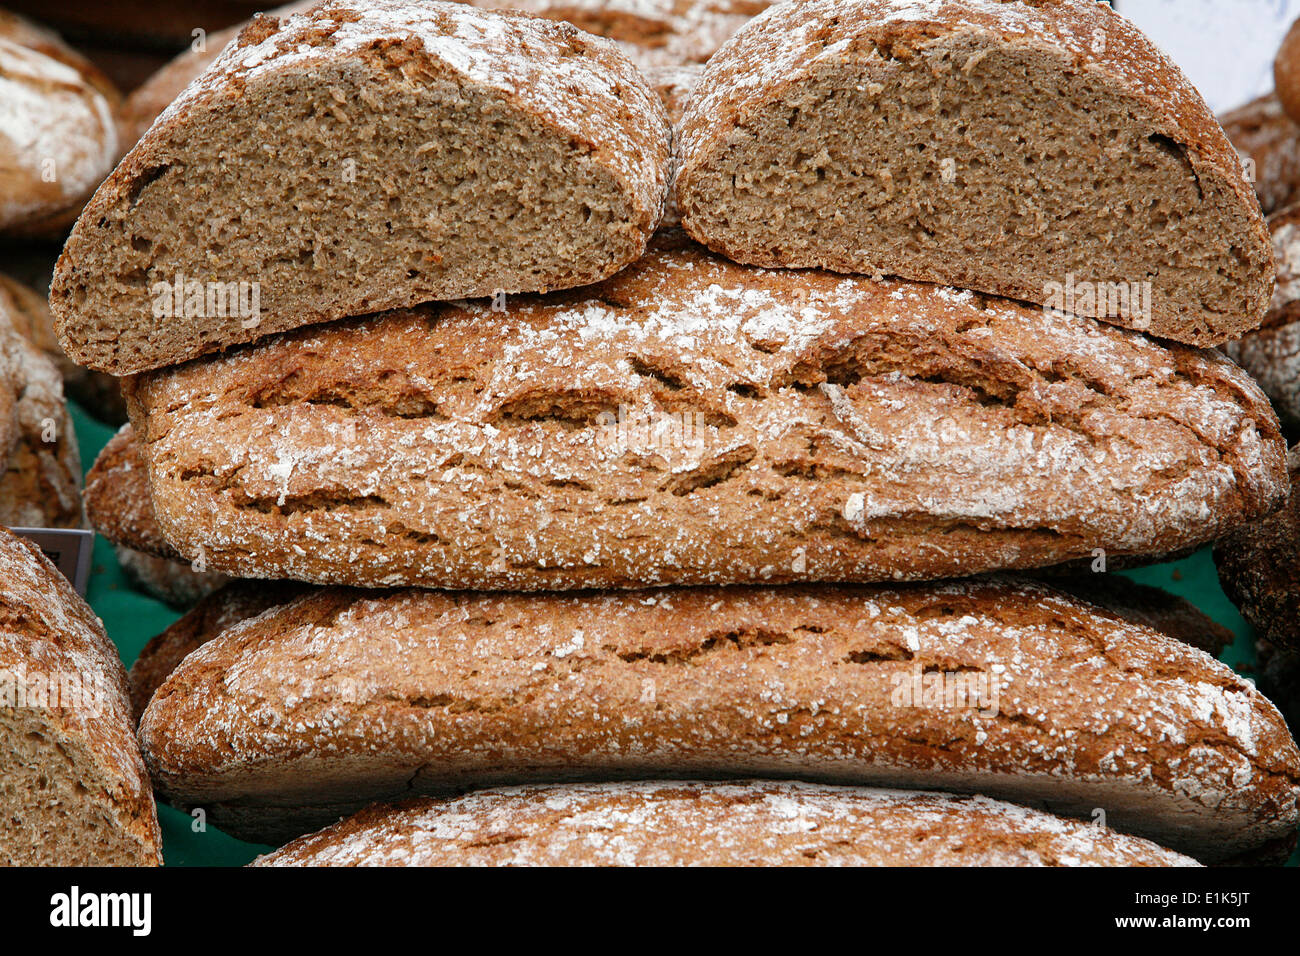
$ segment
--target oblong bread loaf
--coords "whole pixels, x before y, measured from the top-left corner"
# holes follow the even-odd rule
[[[755,781],[730,784],[681,782],[603,784],[505,788],[478,792],[453,800],[419,800],[372,807],[336,825],[257,859],[252,866],[999,866],[1195,866],[1195,861],[1138,838],[989,799],[936,793],[826,787],[800,783]]]
[[[1277,710],[1246,681],[1202,652],[1035,582],[987,581],[904,588],[693,589],[565,595],[488,595],[418,590],[389,592],[319,591],[234,626],[186,657],[159,688],[140,721],[139,735],[155,785],[174,805],[204,808],[213,825],[245,839],[273,843],[318,828],[373,801],[510,783],[753,775],[976,792],[1089,818],[1100,809],[1109,825],[1208,860],[1288,854],[1296,833],[1300,754]]]

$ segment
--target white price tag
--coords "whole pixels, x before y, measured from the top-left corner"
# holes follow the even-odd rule
[[[1281,41],[1292,22],[1300,17],[1300,0],[1113,0],[1116,10],[1136,24],[1181,67],[1218,115],[1273,90],[1272,64]]]

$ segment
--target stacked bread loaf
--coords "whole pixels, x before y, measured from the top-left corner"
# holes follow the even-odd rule
[[[1259,328],[1274,292],[1273,244],[1229,140],[1175,65],[1108,7],[1085,0],[841,0],[521,3],[328,0],[307,11],[254,19],[168,104],[86,206],[63,251],[50,295],[61,345],[78,364],[122,377],[131,420],[96,465],[88,498],[95,524],[134,549],[235,579],[148,647],[132,674],[141,748],[159,794],[244,839],[288,845],[264,863],[560,863],[1171,864],[1282,859],[1296,842],[1300,753],[1276,707],[1214,657],[1225,637],[1189,607],[1103,576],[1066,577],[1192,550],[1266,519],[1289,495],[1279,420],[1256,382],[1211,347]]]

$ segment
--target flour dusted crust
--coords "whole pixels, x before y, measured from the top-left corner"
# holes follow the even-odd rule
[[[1269,404],[1248,377],[1220,355],[1163,343],[1084,319],[929,285],[873,282],[823,273],[756,270],[736,265],[666,235],[640,263],[603,284],[561,296],[512,298],[503,313],[484,303],[436,306],[305,330],[215,358],[138,377],[125,385],[162,535],[178,553],[236,577],[287,578],[325,584],[517,589],[836,580],[914,580],[1055,564],[1105,549],[1110,556],[1163,554],[1201,544],[1277,507],[1286,495],[1285,447]]]
[[[0,427],[0,451],[5,467],[0,476],[0,525],[11,527],[40,527],[73,528],[84,526],[80,492],[81,482],[80,458],[72,422],[64,399],[61,378],[54,364],[21,331],[21,317],[9,308],[8,300],[0,295],[0,392],[0,418],[7,419]]]
[[[124,672],[115,648],[88,606],[35,546],[0,528],[0,669],[9,678],[16,675],[32,695],[38,679],[72,675],[98,690],[96,706],[37,706],[29,696],[24,707],[6,706],[0,714],[0,735],[5,738],[0,764],[12,789],[0,797],[0,864],[51,863],[64,865],[161,864],[160,835],[152,794],[132,728]],[[36,751],[40,764],[25,763],[19,747]]]
[[[1224,351],[1250,374],[1269,397],[1283,422],[1290,425],[1300,425],[1300,206],[1292,206],[1269,217],[1277,274],[1276,286],[1269,310],[1261,329],[1225,346]]]
[[[168,543],[162,534],[154,515],[145,463],[140,456],[132,425],[128,423],[120,428],[101,450],[87,475],[84,496],[86,513],[92,527],[112,543],[138,552],[171,561],[188,561]]]
[[[137,722],[159,686],[186,656],[230,627],[272,608],[288,603],[308,590],[307,586],[287,582],[231,581],[198,601],[191,610],[146,644],[133,664],[128,675],[132,713]]]
[[[1078,307],[1086,314],[1195,345],[1217,345],[1259,325],[1271,289],[1267,233],[1235,152],[1199,94],[1171,60],[1109,6],[1089,0],[808,0],[776,5],[749,23],[711,59],[682,124],[677,198],[684,226],[695,238],[739,261],[762,266],[820,267],[866,274],[892,274],[1043,303],[1048,285],[1078,276],[1087,281],[1153,284],[1149,315],[1129,304],[1096,302]],[[1059,149],[1080,151],[1095,148],[1087,163],[1107,163],[1113,178],[1083,179],[1077,164],[1060,163]],[[1002,109],[1010,88],[1028,116],[994,120],[983,110]],[[1136,195],[1124,184],[1150,167],[1161,171]],[[1011,143],[997,121],[1027,128]],[[978,64],[1013,57],[1000,75]],[[1144,242],[1130,241],[1123,231],[1141,230]],[[935,133],[910,139],[910,127]],[[862,123],[841,138],[846,122]]]
[[[425,301],[572,287],[599,280],[638,258],[661,217],[668,189],[670,132],[662,106],[637,70],[612,42],[583,33],[569,24],[445,3],[368,0],[364,3],[326,2],[282,21],[259,17],[168,107],[99,191],[74,229],[55,274],[50,299],[62,345],[79,364],[120,375],[155,368],[302,325]],[[230,314],[158,318],[157,284],[180,275],[196,281],[259,283],[260,303],[255,322]],[[246,206],[230,202],[230,194],[247,188],[246,164],[265,162],[265,143],[249,129],[212,143],[213,130],[259,125],[258,107],[294,111],[300,138],[286,136],[277,155],[293,154],[293,177],[260,176],[263,196]],[[393,142],[393,129],[419,143]],[[189,222],[203,237],[196,252]]]
[[[1236,532],[1216,544],[1215,557],[1224,590],[1240,609],[1243,615],[1267,641],[1293,656],[1300,655],[1300,444],[1289,453],[1291,495],[1284,509]]]
[[[730,784],[681,782],[605,784],[501,788],[443,801],[419,800],[370,808],[343,822],[255,860],[254,866],[685,866],[1195,866],[1195,861],[1147,842],[1099,827],[984,798],[935,793],[827,787],[790,782],[755,781]]]
[[[1253,179],[1256,192],[1264,213],[1270,215],[1300,202],[1300,127],[1287,116],[1275,94],[1268,94],[1222,116],[1223,127],[1242,159],[1249,164],[1247,170]]]
[[[1211,860],[1278,848],[1294,839],[1300,783],[1300,754],[1275,709],[1230,669],[1198,651],[1040,584],[995,580],[905,588],[804,587],[499,596],[418,590],[387,592],[320,591],[232,627],[188,656],[160,687],[141,720],[140,737],[155,786],[177,806],[204,806],[213,825],[236,835],[268,842],[319,827],[374,800],[520,782],[759,775],[976,792],[1085,817],[1103,807],[1109,825]],[[997,704],[980,709],[896,696],[917,674],[982,674],[998,683]]]
[[[590,33],[614,39],[643,72],[661,68],[704,64],[730,37],[753,17],[773,5],[767,0],[471,0],[475,6],[490,9],[511,9],[551,19],[564,20]]]
[[[0,154],[0,231],[28,235],[52,234],[67,223],[111,169],[117,156],[117,135],[113,112],[118,97],[99,73],[51,33],[5,11],[0,11]]]

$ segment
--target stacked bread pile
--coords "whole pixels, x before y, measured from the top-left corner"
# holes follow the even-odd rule
[[[131,485],[148,500],[124,526],[159,554],[238,579],[152,644],[135,668],[140,745],[158,793],[246,840],[290,844],[266,863],[569,862],[1162,864],[1285,858],[1296,838],[1300,753],[1276,707],[1215,658],[1224,636],[1180,603],[1088,572],[1159,559],[1220,539],[1274,512],[1288,496],[1285,443],[1267,397],[1213,347],[1259,327],[1274,288],[1270,236],[1226,136],[1176,67],[1112,10],[1085,0],[790,0],[746,23],[710,57],[666,42],[649,64],[565,21],[625,37],[627,21],[576,2],[557,19],[406,0],[339,0],[284,18],[257,18],[162,113],[87,205],[65,248],[50,297],[63,347],[80,364],[122,377],[132,421],[98,471],[101,524],[123,516]],[[689,15],[737,27],[755,4],[707,0]],[[659,93],[686,107],[675,134]],[[657,230],[674,204],[685,232]]]

